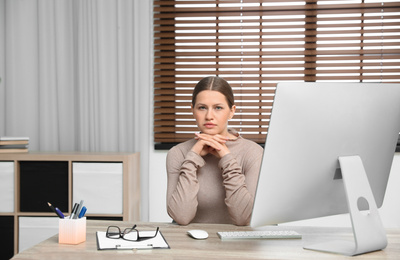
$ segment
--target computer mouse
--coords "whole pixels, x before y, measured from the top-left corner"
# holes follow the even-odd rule
[[[187,234],[191,237],[195,239],[204,239],[208,238],[208,233],[206,231],[202,230],[191,230],[187,231]]]

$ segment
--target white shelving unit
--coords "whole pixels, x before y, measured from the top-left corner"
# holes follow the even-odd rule
[[[62,201],[61,205],[67,205],[63,211],[66,216],[70,214],[74,203],[84,200],[84,204],[88,209],[86,217],[110,218],[121,219],[125,221],[140,221],[140,153],[108,153],[60,152],[50,153],[30,152],[28,153],[18,153],[0,154],[0,224],[2,218],[13,218],[14,237],[12,241],[14,254],[47,238],[33,235],[43,228],[48,237],[58,233],[57,220],[54,213],[42,206],[45,201],[57,196],[53,189],[46,190],[55,180],[59,185],[62,178],[60,190],[67,190],[66,195],[60,195],[57,199]],[[54,162],[64,165],[60,171],[52,168]],[[31,202],[33,210],[27,210],[21,204],[21,200],[25,206]],[[31,182],[31,178],[38,179],[37,183]],[[29,173],[23,173],[24,169],[29,169]],[[48,180],[49,176],[55,179]],[[40,206],[35,209],[36,204]],[[29,191],[31,188],[34,192]]]

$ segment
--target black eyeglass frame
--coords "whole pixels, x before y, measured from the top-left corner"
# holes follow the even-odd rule
[[[128,241],[134,241],[136,242],[143,241],[154,238],[156,237],[159,231],[159,227],[156,228],[155,235],[153,236],[147,237],[140,237],[139,232],[136,228],[137,225],[136,224],[131,228],[126,228],[122,233],[121,230],[118,226],[110,226],[107,228],[106,237],[112,239],[119,239],[121,238]],[[124,237],[127,234],[132,232],[136,232],[137,236],[137,239],[133,240],[134,239],[128,239]],[[109,230],[110,228],[114,228],[118,229],[118,234],[113,233],[114,236],[117,235],[119,236],[117,237],[116,237],[111,236]]]

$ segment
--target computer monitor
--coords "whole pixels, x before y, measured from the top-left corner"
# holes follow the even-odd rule
[[[326,249],[310,248],[325,251],[353,255],[384,248],[386,237],[376,207],[382,205],[389,175],[400,130],[400,84],[362,83],[314,83],[284,82],[277,85],[268,132],[266,139],[263,157],[253,210],[251,224],[254,227],[332,215],[350,212],[355,238],[355,250],[351,244],[350,249],[342,250],[342,245],[335,249]],[[379,245],[365,249],[360,249],[364,236],[381,236],[384,241],[377,242]],[[367,229],[368,224],[377,227],[368,234],[356,234],[358,229]]]

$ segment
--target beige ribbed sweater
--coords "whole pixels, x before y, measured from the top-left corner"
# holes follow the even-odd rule
[[[259,170],[263,153],[262,147],[252,141],[238,137],[235,141],[227,141],[226,145],[231,152],[220,159],[210,154],[202,157],[190,150],[197,140],[193,139],[177,145],[170,149],[167,156],[167,172],[168,176],[167,197],[167,209],[169,216],[179,224],[186,225],[190,223],[229,223],[239,225],[248,225],[250,222],[255,192],[258,180]]]

